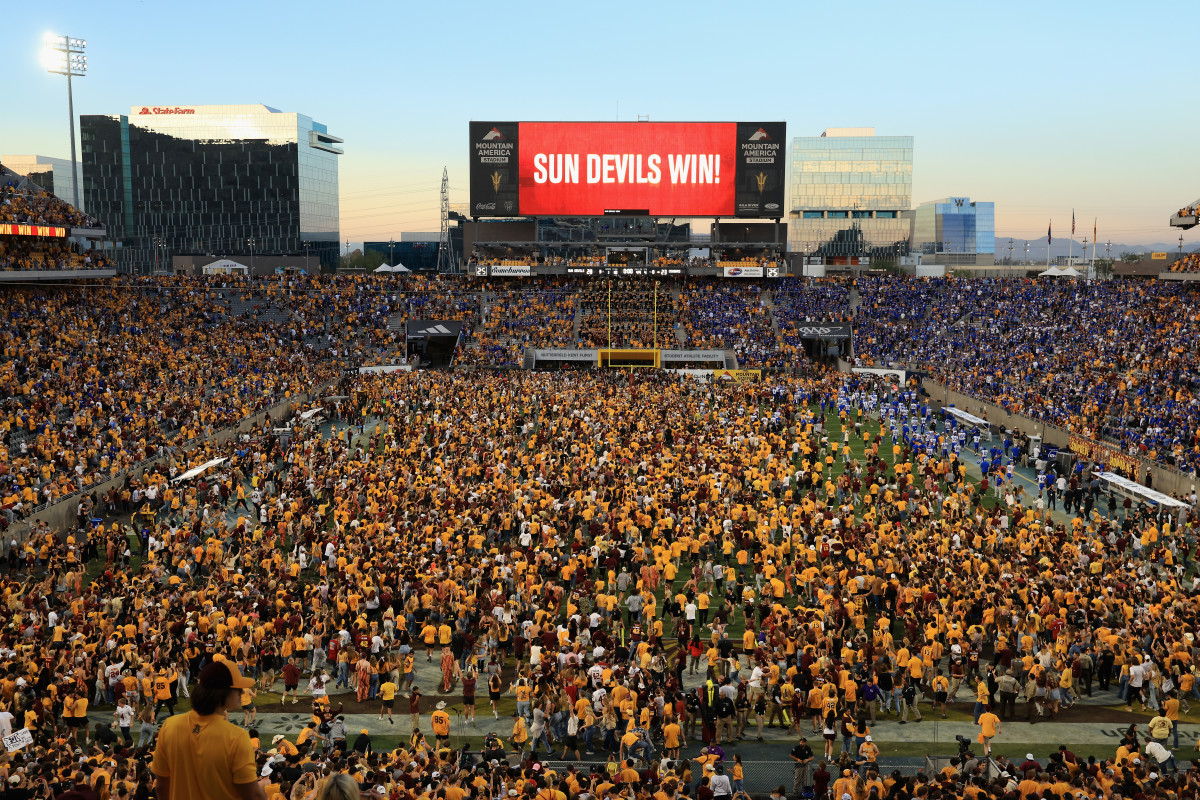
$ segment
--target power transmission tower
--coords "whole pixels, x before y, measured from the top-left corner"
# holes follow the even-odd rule
[[[449,233],[449,209],[448,168],[444,168],[440,196],[440,231],[437,270],[439,274],[446,272],[457,272],[457,266]]]

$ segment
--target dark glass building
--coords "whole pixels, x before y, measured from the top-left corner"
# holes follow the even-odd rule
[[[169,263],[172,254],[249,258],[255,254],[308,256],[333,270],[339,257],[338,158],[342,140],[328,134],[327,127],[302,114],[282,112],[263,105],[132,107],[130,115],[81,116],[83,194],[88,211],[105,223],[111,238],[124,244],[127,263],[138,272]]]

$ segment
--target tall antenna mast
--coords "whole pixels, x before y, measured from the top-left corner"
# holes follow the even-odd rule
[[[457,272],[457,267],[449,234],[449,199],[448,168],[444,168],[440,196],[440,229],[437,268],[439,274],[446,272]]]

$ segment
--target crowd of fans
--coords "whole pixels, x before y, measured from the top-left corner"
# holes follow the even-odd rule
[[[525,348],[561,348],[573,346],[572,335],[575,316],[575,290],[572,282],[548,277],[546,279],[499,284],[486,294],[487,322],[478,333],[476,347],[463,350],[456,364],[519,365]]]
[[[47,192],[27,184],[22,189],[18,181],[11,178],[0,186],[0,223],[45,225],[50,226],[92,228],[100,226],[94,219]]]
[[[776,721],[790,732],[798,779],[774,795],[811,791],[817,799],[942,797],[1189,796],[1197,776],[1172,774],[1171,737],[1184,698],[1197,697],[1194,509],[1179,518],[1130,515],[1121,521],[1080,515],[1067,525],[1038,510],[995,500],[954,455],[886,435],[887,423],[931,418],[913,390],[810,366],[757,384],[712,384],[662,373],[425,372],[343,378],[332,390],[341,401],[339,426],[296,426],[286,443],[264,419],[243,439],[181,447],[173,471],[229,456],[221,471],[175,485],[155,474],[141,533],[110,517],[62,533],[39,527],[0,564],[8,615],[0,634],[0,722],[29,729],[35,744],[0,758],[7,790],[38,798],[73,791],[142,799],[172,779],[175,735],[209,736],[199,703],[222,673],[253,678],[233,699],[218,767],[266,797],[375,798],[733,798],[748,775],[735,751],[737,739]],[[955,703],[974,712],[981,754],[1022,713],[1032,722],[1056,717],[1079,696],[1097,691],[1158,712],[1145,739],[1135,730],[1088,762],[1060,749],[1049,762],[999,760],[996,773],[956,768],[918,777],[880,774],[877,743],[892,726]],[[450,749],[448,703],[511,717],[511,733],[468,758]],[[299,735],[256,736],[256,694],[262,692],[312,716]],[[592,770],[547,769],[539,749],[611,756]],[[385,748],[372,744],[397,701],[409,710],[406,734]],[[377,730],[348,731],[343,714],[351,706],[380,714]],[[442,681],[419,688],[412,678],[420,657],[437,658]]]
[[[1200,272],[1200,250],[1187,254],[1176,260],[1172,263],[1171,272]]]
[[[687,281],[681,293],[679,319],[681,328],[687,337],[686,346],[692,349],[734,349],[740,366],[751,368],[782,366],[777,338],[773,329],[771,312],[763,296],[763,288],[753,283],[694,278]]]
[[[463,304],[417,283],[405,294],[371,276],[316,277],[266,281],[226,276],[211,278],[168,278],[123,280],[80,289],[5,289],[0,343],[0,506],[3,522],[26,517],[36,507],[112,477],[128,467],[231,424],[340,373],[346,363],[357,366],[403,346],[403,327],[388,329],[391,314],[471,314],[457,309]]]
[[[110,258],[102,251],[81,249],[67,240],[39,237],[0,235],[0,271],[21,270],[49,270],[114,269]]]
[[[1093,283],[1046,280],[957,281],[940,287],[933,282],[880,279],[858,283],[862,301],[856,318],[855,353],[862,364],[903,363],[926,369],[952,388],[1086,436],[1113,440],[1123,449],[1193,474],[1200,465],[1200,353],[1192,344],[1200,330],[1200,293],[1192,283],[1106,281]]]
[[[579,346],[594,348],[639,348],[672,347],[678,345],[674,329],[678,312],[675,298],[670,285],[650,278],[625,278],[621,279],[597,281],[582,285],[578,293],[580,313]]]

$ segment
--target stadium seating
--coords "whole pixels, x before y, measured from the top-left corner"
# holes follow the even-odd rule
[[[1188,273],[1200,272],[1200,252],[1192,252],[1175,261],[1171,267],[1171,272]]]
[[[378,286],[363,278],[312,278],[283,285],[224,276],[219,279],[179,278],[112,282],[87,291],[4,289],[5,314],[0,323],[0,349],[5,353],[0,384],[0,505],[19,518],[37,506],[87,487],[170,447],[239,421],[265,407],[339,373],[344,362],[365,363],[393,337],[385,325],[393,304]]]
[[[93,228],[98,226],[95,220],[49,193],[28,184],[24,188],[20,188],[16,180],[9,178],[0,188],[0,223],[29,224],[69,227]]]
[[[113,269],[112,261],[101,251],[78,250],[66,240],[41,237],[0,235],[0,270],[28,270],[35,271],[54,270]]]
[[[686,346],[695,349],[731,349],[736,352],[740,366],[761,367],[778,365],[778,341],[772,326],[772,316],[761,286],[755,284],[731,283],[716,279],[691,279],[685,284],[680,303],[680,323],[686,338]]]
[[[1093,283],[1054,280],[930,281],[874,279],[858,282],[865,298],[856,318],[855,352],[861,365],[900,363],[927,370],[952,388],[1090,437],[1108,439],[1124,449],[1193,473],[1200,465],[1200,385],[1194,377],[1200,367],[1200,351],[1193,344],[1200,332],[1200,290],[1193,283],[1108,281]]]
[[[579,291],[580,319],[579,344],[584,347],[647,348],[675,345],[676,302],[668,284],[657,285],[652,279],[622,279],[610,281],[600,281],[584,285]]]

